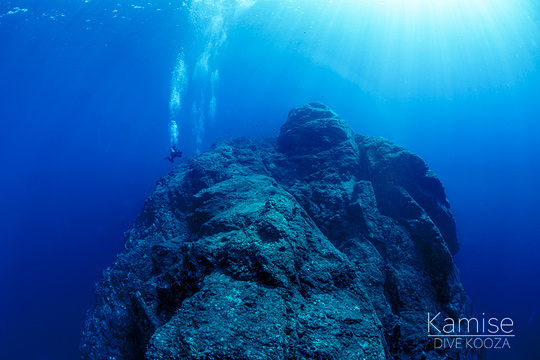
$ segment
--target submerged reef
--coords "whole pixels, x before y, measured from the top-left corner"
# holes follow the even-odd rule
[[[453,256],[458,250],[455,224],[442,184],[420,157],[385,139],[355,134],[344,120],[323,104],[311,103],[291,110],[279,136],[256,140],[241,138],[218,143],[209,151],[179,164],[157,183],[132,229],[126,233],[125,248],[103,275],[95,290],[96,304],[87,314],[80,349],[84,360],[239,359],[480,359],[484,356],[470,349],[439,349],[428,336],[428,313],[454,319],[474,316],[471,303],[461,284]]]

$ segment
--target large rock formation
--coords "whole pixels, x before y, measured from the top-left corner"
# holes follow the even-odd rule
[[[474,359],[483,357],[473,352],[435,349],[427,334],[427,314],[442,313],[441,317],[470,317],[472,313],[470,302],[460,283],[452,255],[458,250],[454,221],[442,184],[419,157],[385,139],[354,134],[346,122],[321,103],[312,103],[292,110],[278,137],[258,140],[236,139],[216,144],[212,150],[178,165],[157,183],[134,227],[126,235],[124,250],[104,273],[102,281],[96,285],[96,305],[89,311],[82,338],[81,353],[84,360],[237,359]]]

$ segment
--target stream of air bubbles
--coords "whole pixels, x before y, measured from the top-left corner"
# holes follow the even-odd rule
[[[192,0],[188,6],[190,25],[196,34],[197,44],[183,50],[177,57],[171,80],[171,94],[169,107],[170,117],[169,129],[170,131],[171,147],[177,145],[179,140],[179,123],[189,121],[196,147],[196,154],[200,153],[207,122],[211,123],[215,121],[217,105],[216,91],[219,81],[219,72],[217,62],[218,50],[225,44],[227,37],[227,30],[237,15],[255,4],[255,0]],[[186,59],[197,59],[189,65]],[[190,104],[183,106],[188,97]]]

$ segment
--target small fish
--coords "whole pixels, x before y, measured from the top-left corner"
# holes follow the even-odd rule
[[[532,323],[537,311],[537,308],[533,308],[531,316],[530,316],[528,321],[528,325],[532,325],[530,324]]]

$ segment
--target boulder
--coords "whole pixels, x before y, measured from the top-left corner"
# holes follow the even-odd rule
[[[237,359],[483,359],[485,354],[472,350],[436,349],[427,334],[427,314],[441,313],[441,317],[470,317],[474,314],[470,301],[461,284],[453,256],[458,250],[455,224],[442,184],[419,157],[385,139],[354,134],[348,124],[324,104],[310,103],[292,110],[278,137],[256,140],[241,138],[218,143],[209,151],[179,164],[158,182],[133,227],[125,235],[125,248],[103,275],[95,290],[96,303],[88,312],[80,348],[82,360]]]

